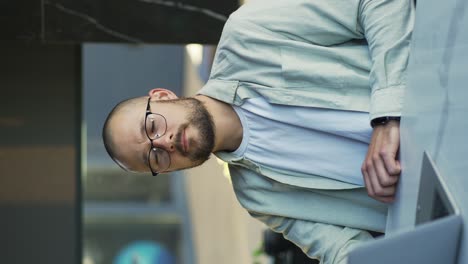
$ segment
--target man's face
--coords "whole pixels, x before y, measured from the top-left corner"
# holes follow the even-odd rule
[[[199,165],[208,159],[213,149],[214,143],[214,132],[211,117],[201,102],[193,98],[186,98],[184,99],[159,100],[150,102],[150,111],[161,115],[165,117],[167,125],[166,133],[158,138],[153,140],[153,147],[160,148],[166,150],[169,154],[171,161],[169,168],[164,171],[171,171],[189,168]],[[112,138],[117,150],[115,160],[123,167],[131,171],[146,172],[150,171],[148,160],[148,154],[151,147],[151,143],[146,134],[145,125],[145,120],[146,100],[141,100],[141,103],[134,104],[116,113],[110,124],[112,134]]]

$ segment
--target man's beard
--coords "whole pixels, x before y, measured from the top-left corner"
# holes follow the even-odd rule
[[[194,98],[181,98],[172,100],[160,101],[160,103],[171,103],[182,104],[188,111],[188,118],[187,123],[181,125],[177,133],[175,145],[176,149],[184,156],[188,157],[191,161],[195,163],[192,167],[197,166],[208,160],[213,150],[215,141],[214,126],[213,120],[211,115],[207,110],[203,103]],[[192,138],[189,143],[190,147],[189,153],[184,153],[182,145],[182,137],[183,131],[189,126],[191,126],[199,132],[198,138],[194,139]]]

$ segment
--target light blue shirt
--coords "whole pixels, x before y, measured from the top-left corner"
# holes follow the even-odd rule
[[[224,27],[217,49],[209,81],[198,93],[240,107],[246,100],[261,97],[271,104],[369,112],[369,119],[381,116],[400,116],[406,79],[405,75],[409,54],[410,40],[414,18],[414,5],[412,0],[277,0],[271,1],[251,0],[230,16]],[[297,245],[310,257],[319,258],[322,264],[345,263],[348,252],[363,242],[372,238],[365,230],[384,231],[387,211],[386,205],[370,198],[362,186],[332,179],[319,175],[302,173],[265,166],[243,157],[239,158],[228,152],[219,152],[215,154],[228,163],[234,190],[239,201],[249,213]]]
[[[316,175],[361,186],[364,186],[363,177],[361,171],[361,164],[367,152],[372,130],[368,122],[368,113],[361,112],[294,106],[275,105],[267,103],[263,98],[259,97],[247,100],[241,107],[233,107],[240,118],[243,128],[243,139],[238,149],[230,154],[239,158],[246,158],[260,165],[308,175]]]

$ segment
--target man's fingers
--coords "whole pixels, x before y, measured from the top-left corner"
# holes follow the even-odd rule
[[[363,177],[368,195],[373,198],[379,200],[379,198],[393,196],[395,192],[395,185],[389,186],[383,186],[380,184],[374,168],[371,166],[367,166],[367,167],[363,165],[362,169]]]
[[[391,176],[394,174],[389,174],[383,160],[378,156],[373,159],[374,166],[378,180],[380,186],[385,187],[391,186],[395,184],[398,180],[398,177],[394,176]]]
[[[389,175],[393,175],[395,176],[400,175],[401,171],[401,167],[399,162],[397,159],[397,153],[392,153],[381,151],[380,153],[380,157],[381,157],[384,163],[385,167],[386,170]]]
[[[371,159],[366,160],[361,169],[363,175],[364,181],[368,195],[373,198],[381,202],[388,203],[393,202],[396,189],[396,184],[389,186],[382,186],[379,181],[379,177],[377,175],[376,171],[376,167]],[[382,164],[380,169],[385,171]],[[395,182],[396,183],[392,176],[390,176]]]
[[[365,172],[365,168],[363,165],[362,170],[362,172],[366,189],[369,196],[372,197],[374,196],[373,188],[372,187],[372,183],[371,185],[369,177],[368,175],[366,170]]]
[[[375,168],[369,171],[369,175],[370,183],[371,183],[374,197],[380,197],[393,196],[395,192],[395,185],[388,186],[384,186],[380,183],[379,178],[376,174],[376,172]]]

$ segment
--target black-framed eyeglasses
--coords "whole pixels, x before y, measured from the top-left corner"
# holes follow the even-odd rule
[[[156,113],[151,112],[150,105],[150,101],[151,97],[149,97],[147,104],[145,118],[145,131],[147,136],[151,143],[151,146],[147,156],[148,165],[153,176],[156,176],[160,173],[167,170],[170,167],[171,161],[169,153],[164,149],[155,147],[153,144],[153,140],[163,137],[165,135],[167,127],[167,123],[166,119],[163,115]]]

